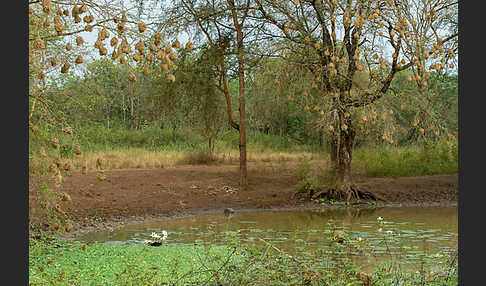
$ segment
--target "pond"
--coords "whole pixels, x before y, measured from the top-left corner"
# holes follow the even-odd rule
[[[78,239],[87,243],[96,242],[123,244],[143,243],[144,239],[150,239],[150,233],[165,230],[169,233],[164,245],[223,244],[228,235],[236,236],[243,242],[263,244],[262,239],[293,255],[303,255],[317,249],[325,250],[336,244],[336,230],[343,230],[346,241],[343,245],[359,246],[359,251],[348,246],[346,254],[363,269],[369,269],[378,263],[391,259],[398,260],[406,266],[417,264],[424,255],[440,255],[439,252],[457,249],[458,233],[458,214],[457,207],[384,207],[382,208],[346,208],[319,210],[265,211],[240,211],[228,217],[223,214],[209,214],[165,221],[154,221],[123,226],[117,229],[87,233]]]

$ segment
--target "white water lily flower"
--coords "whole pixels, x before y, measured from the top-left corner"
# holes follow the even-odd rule
[[[380,228],[379,227],[378,232],[382,232],[382,228]]]
[[[162,240],[165,240],[168,236],[168,235],[167,231],[163,230],[162,231]]]
[[[388,234],[393,234],[393,231],[389,230],[385,232]]]
[[[156,239],[160,239],[161,237],[161,236],[154,232],[152,232],[151,237]]]
[[[361,241],[364,240],[360,237],[359,236],[357,240],[359,241]]]
[[[383,221],[383,218],[382,217],[378,217],[377,220],[379,221]]]

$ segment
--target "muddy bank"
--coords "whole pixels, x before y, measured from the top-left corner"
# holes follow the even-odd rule
[[[98,181],[96,171],[83,174],[74,171],[63,185],[63,191],[69,194],[72,200],[67,202],[62,202],[62,208],[67,211],[75,226],[75,233],[98,229],[107,229],[120,226],[120,223],[130,223],[146,220],[166,219],[221,211],[228,206],[238,211],[261,209],[303,209],[333,207],[337,206],[323,206],[294,197],[297,180],[294,170],[282,170],[278,172],[250,172],[248,190],[244,192],[238,189],[238,173],[236,165],[219,165],[217,166],[186,166],[163,169],[151,169],[147,170],[135,169],[106,171],[106,180]],[[356,184],[363,189],[372,192],[385,200],[377,203],[377,207],[393,205],[421,205],[425,206],[440,205],[457,205],[458,174],[419,177],[377,178],[355,177]],[[370,205],[364,204],[359,207],[365,207]]]

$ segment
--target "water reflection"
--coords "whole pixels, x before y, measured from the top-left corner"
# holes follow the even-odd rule
[[[259,237],[269,241],[290,253],[297,253],[325,247],[333,243],[329,233],[331,228],[343,229],[351,240],[362,239],[364,244],[369,246],[368,250],[373,252],[373,257],[359,257],[360,263],[375,264],[385,252],[389,255],[424,253],[435,253],[440,250],[457,247],[458,218],[457,207],[389,207],[387,208],[356,208],[298,211],[270,211],[236,212],[230,216],[226,216],[222,213],[177,219],[163,222],[157,221],[128,225],[112,231],[103,231],[88,233],[79,239],[85,242],[104,242],[128,244],[133,243],[140,243],[149,237],[152,232],[168,231],[167,245],[175,245],[201,243],[221,244],[226,237],[224,232],[236,232],[243,242],[258,242]],[[382,217],[384,221],[377,221],[377,217]],[[413,262],[414,258],[412,254],[409,260]]]

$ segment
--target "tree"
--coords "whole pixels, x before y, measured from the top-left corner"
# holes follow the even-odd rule
[[[52,108],[49,96],[52,89],[64,84],[64,80],[73,74],[73,67],[84,64],[84,57],[91,55],[91,50],[85,49],[87,42],[81,34],[86,33],[98,32],[98,37],[93,45],[100,57],[106,57],[132,68],[127,79],[132,83],[137,82],[137,74],[148,75],[148,65],[159,65],[158,73],[171,83],[175,82],[175,77],[171,72],[175,66],[174,62],[177,58],[177,50],[181,50],[180,44],[176,41],[170,45],[164,40],[159,28],[147,29],[152,25],[144,23],[137,15],[131,14],[129,10],[119,6],[110,1],[104,2],[102,6],[94,0],[78,1],[67,1],[61,2],[49,0],[40,0],[28,2],[29,14],[29,125],[31,134],[30,138],[42,138],[45,146],[50,146],[55,151],[47,153],[42,149],[38,151],[47,159],[39,160],[48,164],[44,169],[53,174],[50,178],[44,177],[51,181],[58,190],[63,180],[63,173],[68,172],[72,167],[68,162],[64,162],[59,147],[64,145],[60,138],[72,143],[76,131],[71,128],[66,120]],[[56,131],[49,134],[65,135],[63,137],[43,138],[40,134],[39,126]],[[55,201],[46,200],[47,215],[58,213],[49,211],[56,205]],[[73,149],[75,154],[81,154],[80,145],[75,145]],[[113,48],[112,53],[108,54],[107,44]]]
[[[209,44],[212,51],[218,55],[219,61],[219,65],[218,69],[220,77],[219,82],[219,87],[225,96],[227,109],[228,123],[235,129],[239,131],[240,139],[239,147],[240,151],[240,188],[245,191],[247,187],[246,131],[245,88],[245,52],[246,46],[244,37],[245,23],[248,16],[250,1],[241,1],[241,3],[230,0],[224,1],[216,1],[178,0],[169,10],[170,17],[167,22],[177,25],[178,29],[182,26],[190,30],[195,30],[203,34],[205,39]],[[232,52],[237,55],[238,70],[239,114],[239,123],[234,122],[232,114],[231,98],[228,87],[228,58],[232,56]],[[234,34],[236,34],[236,51],[229,51],[231,47],[231,42],[235,39]]]
[[[446,64],[448,60],[454,59],[457,39],[457,2],[446,0],[380,0],[376,1],[354,0],[297,0],[289,1],[257,0],[253,10],[254,18],[265,22],[265,28],[263,33],[268,46],[275,45],[275,39],[287,42],[285,54],[280,51],[279,55],[295,55],[287,59],[292,63],[313,74],[315,79],[311,96],[299,97],[302,105],[311,102],[319,106],[317,110],[306,108],[311,112],[320,112],[329,132],[332,166],[337,171],[336,186],[317,194],[329,198],[350,200],[364,198],[375,198],[371,193],[359,190],[353,182],[351,170],[352,152],[356,137],[356,113],[361,110],[368,111],[367,117],[377,117],[373,107],[385,94],[390,94],[390,85],[396,74],[407,69],[413,71],[415,83],[421,88],[426,87],[432,70],[440,71],[449,68]],[[359,83],[356,79],[357,75],[364,71],[368,72],[365,84]],[[393,129],[383,135],[385,140],[389,140]],[[386,118],[387,114],[383,112],[382,117]]]

